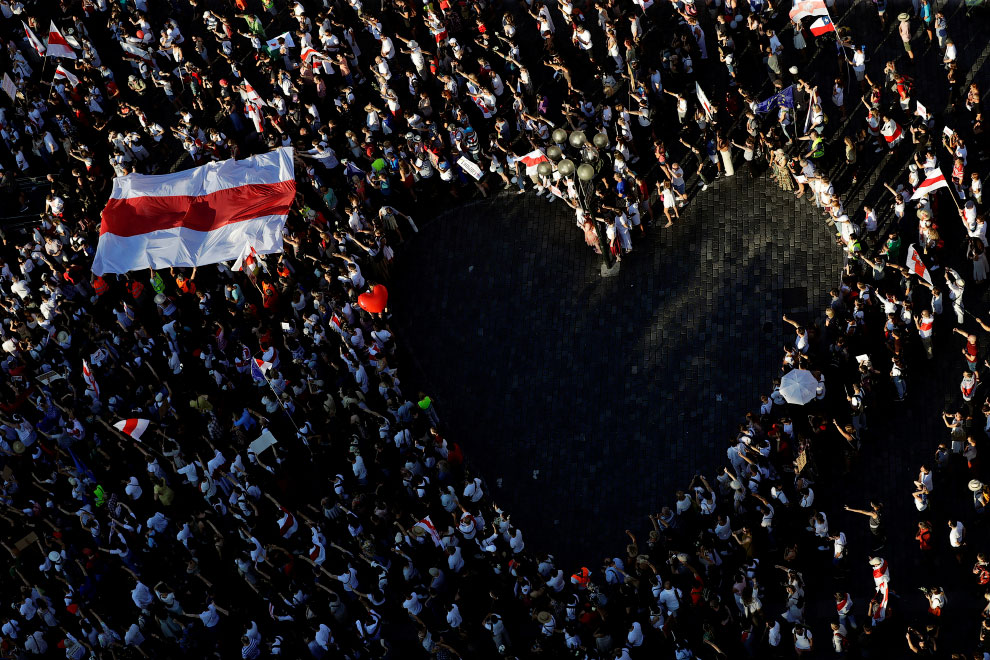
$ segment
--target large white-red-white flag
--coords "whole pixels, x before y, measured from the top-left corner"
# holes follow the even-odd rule
[[[116,422],[113,426],[125,434],[130,436],[139,441],[143,434],[148,428],[150,421],[146,419],[132,418]]]
[[[131,174],[114,178],[111,196],[103,212],[98,246],[92,269],[94,274],[121,273],[144,268],[192,267],[236,259],[249,244],[260,254],[282,251],[282,233],[288,212],[295,198],[293,151],[291,147],[282,147],[271,152],[243,159],[216,162],[178,173],[159,175]]]
[[[70,87],[74,88],[80,83],[79,79],[71,72],[60,65],[58,65],[56,69],[54,77],[56,81],[62,80],[68,83]]]
[[[549,162],[549,159],[542,150],[537,149],[522,156],[518,159],[526,166],[526,174],[531,176],[537,173],[537,169],[540,163],[545,162]]]
[[[801,0],[795,2],[789,14],[791,21],[798,21],[806,17],[813,16],[828,16],[828,10],[824,0]]]
[[[39,56],[44,56],[46,49],[44,43],[40,41],[36,35],[30,27],[22,21],[22,25],[24,29],[27,39],[31,46],[35,49]]]
[[[920,257],[914,245],[910,245],[907,254],[907,266],[912,272],[920,277],[930,284],[932,284],[931,276],[926,266]]]
[[[47,49],[48,56],[53,57],[61,57],[71,59],[77,59],[75,52],[58,29],[52,20],[50,27]]]
[[[930,173],[928,177],[922,182],[912,195],[911,199],[916,200],[931,192],[940,188],[949,187],[940,169],[936,169]]]

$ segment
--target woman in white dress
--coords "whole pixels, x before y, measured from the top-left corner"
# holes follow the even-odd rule
[[[734,176],[734,171],[731,149],[732,145],[730,141],[723,135],[719,134],[717,138],[717,149],[722,159],[725,176]]]
[[[982,240],[974,237],[969,239],[969,245],[967,251],[968,258],[973,262],[973,279],[977,282],[981,282],[987,279],[988,271],[988,263],[986,253],[986,249]]]

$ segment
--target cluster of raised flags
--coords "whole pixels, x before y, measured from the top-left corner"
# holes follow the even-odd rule
[[[41,41],[30,27],[22,21],[22,25],[24,29],[27,40],[41,57],[58,57],[70,59],[78,59],[73,49],[54,23],[54,21],[51,22],[48,37],[47,45]]]

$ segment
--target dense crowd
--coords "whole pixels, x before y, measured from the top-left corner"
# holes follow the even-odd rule
[[[876,23],[817,37],[764,0],[695,2],[472,2],[220,0],[0,0],[4,69],[14,85],[0,107],[2,192],[8,214],[33,209],[26,181],[41,178],[48,189],[40,221],[2,235],[2,544],[11,557],[0,580],[10,605],[0,615],[3,657],[144,657],[525,658],[768,657],[816,654],[943,653],[938,617],[951,594],[934,584],[926,593],[928,616],[907,626],[889,587],[899,576],[884,560],[887,530],[881,501],[848,511],[868,517],[872,543],[863,562],[849,562],[847,535],[815,498],[816,481],[848,471],[865,452],[877,402],[910,402],[909,384],[931,358],[951,359],[955,332],[966,337],[959,405],[943,419],[950,433],[916,481],[919,550],[928,563],[957,557],[979,597],[990,582],[989,560],[966,546],[966,526],[990,501],[977,454],[990,404],[981,402],[979,327],[990,328],[964,309],[964,291],[988,277],[980,162],[983,138],[980,89],[966,84],[944,14],[921,0],[896,17],[878,0]],[[357,296],[391,281],[391,263],[437,207],[506,189],[564,202],[591,249],[627,259],[640,235],[679,222],[682,207],[740,166],[812,201],[846,255],[846,268],[821,325],[797,322],[779,376],[799,367],[814,371],[818,392],[804,407],[786,402],[779,381],[731,439],[726,467],[709,479],[699,474],[653,517],[647,534],[596,567],[565,566],[530,547],[445,427],[430,396],[414,387],[386,310],[369,314]],[[298,199],[285,227],[285,252],[247,260],[243,272],[224,264],[97,277],[90,270],[112,177],[156,173],[279,148],[296,148]],[[909,61],[934,57],[946,66],[953,129],[944,134],[913,93]],[[892,204],[848,210],[842,200],[889,151],[908,171],[887,182]],[[894,24],[908,57],[870,63],[856,33]],[[933,512],[934,497],[968,476],[974,510]],[[54,20],[76,57],[40,57],[32,40],[46,36]],[[556,162],[564,154],[581,160],[593,143],[594,177],[581,184]],[[948,645],[990,651],[990,606],[973,637]],[[942,164],[950,189],[911,196]],[[841,44],[837,61],[813,54],[816,39]],[[940,235],[959,234],[958,214],[967,248],[957,255]],[[828,611],[806,621],[807,603],[827,599]],[[852,601],[872,569],[871,599]],[[909,246],[927,271],[906,268]]]

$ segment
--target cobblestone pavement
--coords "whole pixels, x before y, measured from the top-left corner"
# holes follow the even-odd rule
[[[786,336],[779,320],[784,312],[808,319],[823,307],[823,295],[839,276],[838,252],[826,225],[810,214],[810,206],[762,178],[754,182],[744,173],[718,182],[681,211],[681,221],[671,229],[651,228],[623,261],[618,276],[601,279],[598,258],[585,244],[566,205],[509,193],[462,208],[424,228],[395,282],[416,282],[394,291],[395,316],[439,399],[440,409],[490,483],[504,480],[498,495],[538,546],[570,558],[590,560],[603,551],[601,539],[621,540],[624,529],[654,511],[697,470],[709,471],[724,455],[724,446],[742,415],[768,390]],[[597,531],[593,537],[585,534],[591,522]]]

